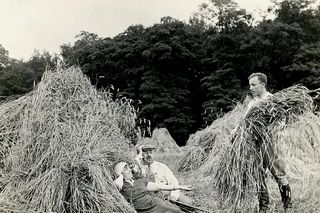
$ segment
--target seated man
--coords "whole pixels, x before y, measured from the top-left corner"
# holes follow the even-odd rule
[[[179,183],[177,179],[169,168],[164,164],[153,160],[153,151],[155,147],[151,145],[142,145],[144,146],[140,146],[138,150],[138,154],[135,158],[136,161],[141,171],[142,176],[146,177],[150,182],[162,183],[168,185],[179,185]],[[192,200],[188,197],[184,195],[179,191],[181,190],[173,190],[175,191],[167,192],[162,192],[162,194],[172,200],[177,201],[184,203],[188,205],[192,205]]]
[[[130,204],[132,204],[135,209],[138,213],[181,213],[183,212],[180,208],[165,201],[155,196],[154,192],[161,190],[165,190],[170,191],[177,189],[184,190],[192,190],[191,186],[168,185],[149,182],[144,178],[134,179],[133,175],[132,170],[127,162],[120,162],[115,166],[114,171],[117,177],[114,181],[115,185]]]

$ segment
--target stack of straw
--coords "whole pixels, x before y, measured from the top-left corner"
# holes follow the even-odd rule
[[[187,143],[188,152],[184,156],[179,162],[177,167],[178,171],[183,172],[192,172],[192,176],[195,173],[199,174],[210,173],[211,169],[206,167],[202,167],[199,165],[208,165],[204,162],[216,162],[212,158],[212,157],[216,158],[222,154],[228,145],[230,137],[230,133],[236,126],[240,121],[246,109],[249,98],[244,101],[244,104],[237,104],[233,110],[227,113],[222,117],[217,119],[209,126],[203,130],[197,132],[193,135],[191,135]],[[209,163],[210,167],[213,166]],[[216,148],[219,147],[219,149]]]
[[[45,72],[41,81],[35,90],[29,94],[18,99],[0,105],[0,144],[12,144],[6,148],[1,147],[1,160],[2,164],[0,181],[2,188],[0,195],[0,212],[10,211],[14,209],[26,212],[92,212],[96,211],[103,212],[134,212],[117,190],[112,181],[112,168],[119,151],[128,152],[131,141],[127,138],[134,135],[134,122],[136,118],[135,110],[130,106],[130,101],[125,99],[114,101],[109,92],[98,92],[90,83],[89,79],[84,76],[80,69],[73,68]]]

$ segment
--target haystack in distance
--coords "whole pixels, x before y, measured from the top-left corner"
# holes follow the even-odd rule
[[[141,138],[137,145],[136,146],[137,148],[142,145],[149,144],[151,144],[155,146],[156,147],[155,152],[160,153],[182,153],[181,149],[180,148],[172,137],[169,132],[166,128],[157,128],[153,130],[151,138]]]
[[[40,83],[34,91],[16,100],[4,103],[0,107],[0,142],[10,144],[10,146],[1,146],[1,174],[0,211],[18,210],[26,212],[87,212],[91,211],[118,212],[134,212],[114,186],[112,182],[112,175],[111,170],[118,152],[129,150],[129,136],[135,134],[134,129],[136,114],[129,101],[125,99],[114,101],[109,92],[98,92],[90,83],[89,79],[83,75],[80,69],[72,67],[67,69],[59,69],[45,72]]]

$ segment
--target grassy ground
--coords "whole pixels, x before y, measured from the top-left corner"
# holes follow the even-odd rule
[[[237,209],[237,211],[227,206],[219,205],[220,201],[215,191],[208,189],[208,178],[204,177],[190,177],[186,174],[177,173],[175,169],[179,160],[182,158],[183,154],[169,153],[156,153],[154,157],[156,160],[164,163],[170,167],[181,182],[187,184],[193,184],[195,189],[191,192],[187,194],[195,200],[195,205],[214,212],[248,212],[248,210]],[[298,179],[289,179],[290,185],[291,183],[293,202],[293,208],[291,212],[300,213],[320,213],[320,165],[313,165],[313,174],[308,175],[308,178],[302,179],[302,177]],[[271,203],[269,212],[279,213],[283,211],[280,194],[276,183],[269,174],[268,181],[268,186],[270,193],[270,199]],[[252,202],[252,208],[249,212],[258,212],[257,200]]]

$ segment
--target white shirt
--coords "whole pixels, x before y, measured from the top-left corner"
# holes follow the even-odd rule
[[[152,171],[154,174],[156,183],[162,183],[167,185],[171,185],[178,186],[179,184],[178,180],[177,179],[169,168],[169,167],[162,163],[155,161],[150,165],[151,172]],[[138,163],[141,169],[142,173],[142,175],[146,176],[147,165],[144,164],[142,160],[142,156],[140,155],[139,155],[135,157],[135,159]],[[180,195],[180,190],[174,190],[176,191],[171,191],[170,196],[176,199],[178,199]]]
[[[265,100],[273,96],[270,92],[266,92],[260,97],[256,97],[251,100],[248,104],[247,109],[244,115],[245,117],[248,114],[251,109],[257,105],[260,101]]]

